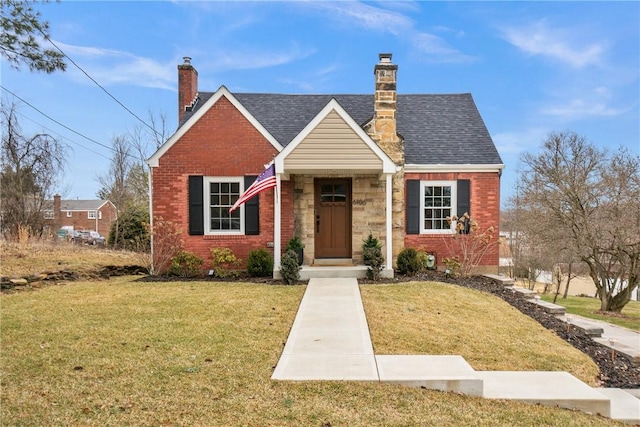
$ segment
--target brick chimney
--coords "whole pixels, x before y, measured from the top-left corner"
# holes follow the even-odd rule
[[[395,162],[400,165],[404,162],[404,156],[401,139],[397,133],[396,124],[396,109],[397,95],[396,89],[397,83],[397,74],[398,66],[391,62],[392,53],[379,53],[379,62],[374,66],[375,83],[374,106],[374,116],[369,131],[371,137],[391,158]]]
[[[192,66],[190,57],[183,57],[185,63],[178,65],[178,116],[179,122],[181,122],[185,113],[189,107],[193,106],[198,94],[198,71]]]

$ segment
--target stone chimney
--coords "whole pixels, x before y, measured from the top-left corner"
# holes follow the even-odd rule
[[[381,53],[379,56],[379,62],[374,66],[375,83],[374,106],[374,114],[369,133],[372,138],[390,157],[395,162],[399,165],[403,164],[404,157],[401,139],[397,133],[396,125],[397,101],[397,94],[396,90],[397,82],[397,74],[398,66],[391,62],[392,53]]]
[[[195,102],[198,92],[198,71],[192,66],[190,57],[183,57],[185,63],[178,65],[178,116],[179,122],[181,122],[185,113]]]

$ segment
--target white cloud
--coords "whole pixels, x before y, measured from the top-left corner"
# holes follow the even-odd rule
[[[549,57],[575,68],[583,68],[587,66],[601,64],[606,45],[600,42],[590,42],[582,41],[583,36],[579,32],[550,27],[546,20],[541,20],[523,27],[506,27],[502,29],[504,39],[521,50],[531,55],[539,55]]]
[[[397,37],[406,39],[420,54],[427,54],[422,58],[429,62],[446,63],[453,63],[470,62],[476,59],[472,56],[466,55],[451,46],[441,37],[425,32],[420,31],[415,28],[415,22],[409,17],[400,13],[372,6],[358,2],[346,1],[337,1],[333,2],[307,2],[305,5],[326,11],[329,18],[351,26],[358,26],[370,31],[392,34]],[[435,27],[441,32],[452,34],[456,37],[462,37],[464,33],[444,27]],[[415,11],[418,3],[410,3],[410,7],[404,9],[408,11]],[[394,2],[388,3],[382,2],[385,7],[399,6]]]
[[[427,33],[417,33],[412,37],[412,42],[418,51],[427,55],[425,59],[430,62],[445,63],[463,63],[475,61],[476,58],[464,54],[458,50],[451,47],[441,38]]]
[[[115,84],[129,84],[137,86],[175,90],[175,77],[171,65],[164,63],[160,63],[150,58],[140,57],[128,52],[96,47],[71,45],[60,42],[54,42],[90,76],[102,86],[107,86]],[[69,74],[79,81],[84,81],[88,84],[92,84],[82,71],[78,70],[72,63],[68,67]]]
[[[515,157],[521,153],[538,148],[546,138],[549,131],[548,129],[538,128],[530,128],[519,131],[508,131],[492,135],[492,138],[501,156]]]
[[[544,114],[555,116],[568,120],[584,119],[591,117],[607,117],[616,116],[625,112],[625,110],[623,109],[612,108],[601,101],[590,101],[583,99],[574,99],[565,103],[545,107],[540,111]]]

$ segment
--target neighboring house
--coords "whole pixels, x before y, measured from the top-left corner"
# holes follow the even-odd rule
[[[305,243],[304,257],[305,265],[342,263],[362,264],[362,241],[371,233],[381,241],[386,261],[384,275],[392,276],[396,256],[406,246],[435,253],[438,265],[449,255],[443,239],[451,233],[446,216],[468,212],[483,228],[493,226],[498,231],[502,161],[470,94],[406,95],[396,93],[397,66],[391,62],[391,54],[382,54],[374,69],[375,87],[372,95],[293,95],[250,93],[231,93],[224,85],[215,92],[199,92],[197,80],[198,74],[188,57],[178,68],[179,128],[148,161],[150,168],[152,217],[174,222],[182,230],[185,249],[209,260],[212,247],[229,247],[244,261],[252,249],[273,248],[277,277],[281,254],[289,239],[296,235]],[[229,215],[229,207],[271,161],[275,162],[277,188],[265,191]],[[486,271],[498,272],[498,249],[496,244],[481,262]]]
[[[73,227],[74,230],[89,230],[96,231],[105,238],[108,237],[111,225],[117,219],[117,210],[115,205],[108,200],[61,200],[60,195],[55,195],[53,201],[49,200],[46,202],[44,212],[46,220],[54,233],[59,229],[63,227]]]

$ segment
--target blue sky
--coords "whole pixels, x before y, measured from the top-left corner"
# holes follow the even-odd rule
[[[398,64],[398,93],[471,93],[506,165],[502,180],[502,205],[513,192],[521,152],[536,152],[550,131],[575,131],[600,146],[614,149],[621,145],[640,155],[640,2],[364,2],[344,1],[322,2],[229,2],[123,1],[95,2],[62,1],[37,6],[50,25],[51,39],[88,74],[131,111],[148,123],[149,114],[166,116],[170,134],[177,125],[177,65],[188,55],[199,72],[199,90],[213,92],[223,84],[233,92],[315,93],[344,93],[367,94],[373,92],[373,68],[380,52],[393,52],[393,62]],[[113,138],[143,125],[71,63],[65,73],[46,74],[12,69],[3,59],[0,78],[4,87],[62,124],[103,145],[110,146]],[[18,118],[25,134],[44,132],[52,134],[69,146],[66,171],[59,188],[65,198],[92,199],[100,187],[96,178],[107,171],[111,151],[68,130],[23,103]],[[13,97],[2,91],[3,101]]]

